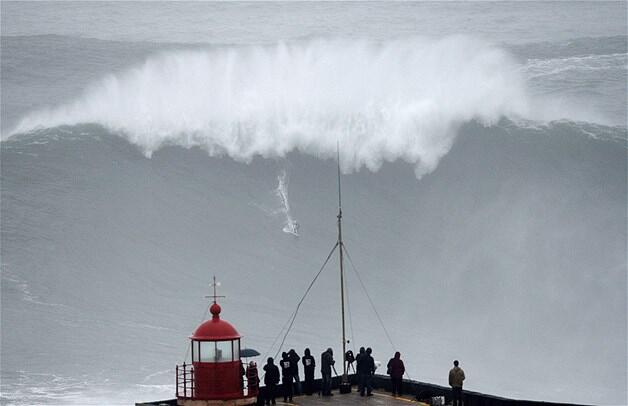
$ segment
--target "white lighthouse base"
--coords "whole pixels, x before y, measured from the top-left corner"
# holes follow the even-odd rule
[[[187,399],[177,399],[177,405],[180,406],[237,406],[252,405],[257,403],[257,397],[250,397],[248,398],[237,399],[227,400],[209,400]]]

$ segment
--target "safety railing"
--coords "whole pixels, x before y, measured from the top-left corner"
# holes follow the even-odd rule
[[[195,385],[194,370],[193,366],[185,363],[181,365],[176,365],[176,394],[177,398],[186,398],[190,399],[195,397]]]

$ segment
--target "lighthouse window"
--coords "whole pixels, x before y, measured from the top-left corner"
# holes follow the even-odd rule
[[[233,357],[234,361],[240,359],[240,340],[234,340],[233,343]]]
[[[193,362],[199,362],[200,360],[200,342],[198,341],[192,341],[192,358]]]
[[[216,362],[216,343],[212,341],[200,341],[200,362]]]
[[[233,361],[232,346],[232,341],[217,341],[216,344],[216,357],[215,362],[229,362]]]

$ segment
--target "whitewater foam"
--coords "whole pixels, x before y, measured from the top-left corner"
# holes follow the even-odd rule
[[[627,63],[628,54],[624,53],[616,53],[605,55],[595,55],[575,56],[546,59],[531,59],[527,61],[525,68],[530,78],[554,75],[570,71],[604,71],[614,69],[620,69],[624,70],[628,68]]]
[[[501,118],[550,119],[565,117],[558,109],[545,109],[527,93],[525,74],[507,51],[472,37],[454,36],[437,40],[418,38],[377,43],[366,41],[323,40],[268,46],[225,47],[162,53],[123,73],[109,76],[92,85],[80,98],[68,104],[28,114],[11,134],[27,132],[42,128],[83,123],[98,123],[122,135],[140,147],[147,156],[165,144],[204,148],[211,155],[227,154],[237,160],[248,162],[255,156],[282,157],[293,150],[323,158],[334,158],[337,139],[341,141],[341,161],[345,172],[365,167],[375,171],[386,161],[401,159],[414,165],[418,177],[435,169],[439,161],[450,149],[460,126],[472,119],[489,126]]]

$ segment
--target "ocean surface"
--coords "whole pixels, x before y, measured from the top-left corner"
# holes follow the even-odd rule
[[[206,315],[212,276],[221,281],[223,315],[244,335],[244,345],[274,357],[290,315],[336,241],[337,188],[336,147],[340,146],[347,289],[349,347],[372,346],[375,358],[384,363],[399,350],[412,379],[444,385],[453,359],[461,360],[467,389],[515,398],[602,405],[626,405],[627,399],[627,14],[627,2],[377,2],[359,3],[15,2],[1,1],[1,401],[4,405],[123,404],[174,397],[174,366],[189,358],[188,337]],[[306,298],[282,349],[310,347],[315,355],[330,346],[341,353],[338,260],[334,257]]]

